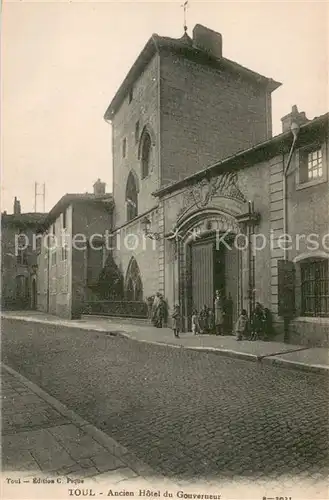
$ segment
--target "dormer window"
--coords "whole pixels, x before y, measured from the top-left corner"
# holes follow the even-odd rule
[[[326,167],[325,154],[325,148],[321,147],[321,144],[313,144],[299,150],[297,154],[298,162],[298,166],[297,187],[300,188],[311,186],[326,181],[327,175],[325,165]]]
[[[300,153],[299,178],[300,183],[305,183],[318,180],[322,178],[323,174],[322,151],[320,146],[315,148],[302,150]]]
[[[133,98],[133,90],[132,87],[129,91],[128,98],[129,105],[130,104]]]
[[[321,149],[317,149],[317,150],[309,152],[307,155],[307,180],[309,181],[322,178],[323,174],[322,161],[322,153]]]

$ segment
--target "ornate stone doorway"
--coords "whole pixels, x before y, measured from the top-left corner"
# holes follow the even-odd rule
[[[204,210],[197,213],[182,224],[178,230],[177,247],[179,290],[180,303],[184,320],[185,330],[189,331],[191,327],[190,321],[193,308],[199,311],[205,305],[212,308],[216,288],[220,289],[225,297],[231,296],[234,306],[234,319],[241,306],[242,297],[241,268],[241,253],[234,244],[236,235],[240,233],[239,225],[233,216],[216,210]]]

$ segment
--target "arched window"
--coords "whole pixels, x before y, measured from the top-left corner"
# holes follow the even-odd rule
[[[136,259],[132,256],[127,270],[125,292],[126,290],[126,299],[130,301],[143,301],[143,287],[139,268]]]
[[[143,135],[141,149],[141,177],[144,178],[149,175],[150,165],[151,143],[151,138],[148,132],[145,132]]]
[[[131,171],[128,176],[126,187],[126,195],[127,217],[127,221],[130,221],[138,215],[138,190],[136,181],[135,176]]]
[[[126,296],[128,301],[134,301],[134,287],[133,282],[131,278],[129,278],[127,283],[126,292]]]

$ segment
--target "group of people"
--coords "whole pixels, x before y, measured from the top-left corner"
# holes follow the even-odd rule
[[[257,302],[250,321],[246,309],[242,310],[233,328],[233,303],[230,293],[227,299],[217,290],[215,296],[213,309],[205,305],[199,313],[195,308],[191,316],[192,331],[195,335],[200,334],[205,334],[228,335],[235,334],[237,340],[264,340],[270,337],[272,329],[272,323],[270,311]],[[167,322],[168,309],[167,304],[163,296],[158,291],[150,303],[150,318],[154,326],[158,328],[162,328],[163,324]],[[181,318],[181,312],[179,304],[175,304],[172,316],[172,329],[176,339],[182,329]]]
[[[210,308],[206,305],[198,312],[195,308],[192,312],[192,316],[191,320],[192,326],[192,331],[195,335],[200,334],[214,334],[218,335],[231,334],[233,329],[233,302],[230,294],[228,298],[224,298],[219,290],[217,290],[214,301],[214,309]],[[172,326],[175,337],[178,337],[181,329],[180,307],[179,304],[175,305],[172,317]]]
[[[265,340],[271,337],[272,331],[272,319],[270,311],[268,308],[264,308],[259,302],[256,302],[254,310],[250,322],[248,316],[247,312],[244,308],[237,320],[235,327],[235,333],[237,341],[246,340]]]
[[[151,320],[153,325],[158,328],[162,328],[163,324],[166,322],[167,312],[167,304],[164,299],[163,295],[162,295],[158,292],[157,292],[153,299],[152,297],[152,302],[150,310],[150,314]]]

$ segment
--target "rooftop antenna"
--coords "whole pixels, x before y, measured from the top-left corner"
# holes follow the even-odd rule
[[[183,7],[184,17],[184,31],[186,34],[187,30],[187,25],[186,14],[188,6],[188,0],[187,0],[180,6]]]
[[[41,196],[42,197],[43,205],[43,211],[45,214],[45,194],[46,196],[45,189],[45,182],[42,187],[42,191],[39,191],[39,185],[36,181],[35,183],[35,187],[34,192],[35,192],[34,197],[34,211],[37,212],[37,198]]]

